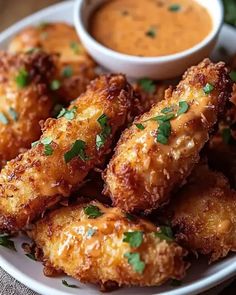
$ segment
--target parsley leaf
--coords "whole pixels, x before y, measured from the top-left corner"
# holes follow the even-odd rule
[[[29,75],[27,71],[23,68],[19,70],[18,74],[15,79],[16,83],[17,83],[18,87],[23,88],[29,84]]]
[[[142,78],[144,79],[140,79],[138,82],[138,83],[145,92],[152,94],[156,91],[156,87],[154,81],[150,79],[146,78]]]
[[[138,128],[138,129],[143,130],[145,129],[144,125],[140,123],[138,123],[134,125]]]
[[[76,114],[77,108],[75,105],[73,108],[69,109],[62,108],[60,112],[57,117],[57,118],[64,117],[68,120],[72,120],[74,119]]]
[[[175,114],[168,114],[164,115],[160,115],[152,118],[149,120],[161,122],[165,122],[170,120],[174,118],[175,116]]]
[[[26,256],[32,260],[37,261],[35,255],[31,253],[26,254],[24,255]]]
[[[165,122],[161,122],[158,128],[158,132],[156,140],[158,142],[165,145],[168,143],[168,139],[171,133],[171,125],[169,121],[163,121]]]
[[[80,46],[78,42],[73,41],[70,43],[70,47],[75,54],[79,54],[81,50]]]
[[[14,251],[16,251],[15,245],[13,241],[11,239],[10,241],[10,236],[6,234],[0,234],[0,245],[6,248],[10,249]]]
[[[51,142],[53,141],[52,138],[48,137],[44,138],[42,140],[38,140],[38,141],[32,143],[31,146],[34,147],[41,143],[42,144],[44,145],[44,155],[48,156],[53,154],[53,148],[51,146]]]
[[[80,288],[76,285],[70,284],[65,280],[62,280],[62,284],[67,287],[72,288]]]
[[[146,36],[150,37],[151,38],[155,38],[156,36],[156,29],[155,28],[151,28],[146,32]]]
[[[84,213],[89,217],[87,218],[94,219],[101,216],[102,215],[104,214],[101,212],[99,207],[93,205],[89,205],[85,207],[84,208]]]
[[[161,113],[166,114],[173,112],[174,110],[173,106],[169,107],[165,107],[165,108],[161,110]]]
[[[50,85],[50,89],[54,91],[59,89],[61,86],[61,84],[59,80],[53,80]]]
[[[177,113],[177,117],[178,116],[182,114],[187,112],[189,108],[189,106],[187,102],[185,101],[180,101],[179,104],[179,109]]]
[[[234,70],[232,70],[229,75],[230,75],[231,80],[234,82],[236,82],[236,71]]]
[[[173,4],[169,6],[168,9],[169,11],[174,12],[178,12],[181,8],[182,7],[178,4]]]
[[[8,113],[9,111],[9,114],[14,121],[18,121],[18,117],[19,118],[18,114],[15,110],[14,108],[10,107]]]
[[[214,87],[212,84],[208,83],[204,86],[203,91],[206,93],[204,94],[209,94],[213,91]]]
[[[128,252],[124,254],[124,257],[128,259],[128,263],[133,267],[134,271],[139,273],[142,274],[144,270],[145,266],[145,264],[140,258],[140,254],[138,253],[134,253]]]
[[[7,125],[9,122],[8,118],[1,112],[0,113],[0,122],[4,124],[5,125]]]
[[[169,241],[173,241],[174,239],[173,231],[172,231],[171,227],[167,226],[160,226],[160,231],[156,232],[155,235],[157,237],[162,240],[165,240],[169,242]]]
[[[62,71],[62,76],[66,78],[68,78],[72,76],[73,74],[73,70],[71,66],[69,64],[68,66],[64,67]]]
[[[85,150],[86,143],[84,141],[80,140],[76,140],[69,151],[64,154],[64,159],[66,163],[70,162],[72,159],[78,156],[82,161],[86,161],[89,160],[88,156],[86,155]]]
[[[125,242],[129,243],[131,247],[136,248],[140,246],[142,244],[143,240],[143,233],[140,231],[134,231],[132,232],[124,232],[124,235],[123,242]]]
[[[98,151],[102,146],[104,146],[106,140],[110,134],[111,132],[111,128],[108,123],[108,117],[104,114],[102,114],[98,119],[97,121],[101,127],[102,129],[101,133],[96,136],[96,147]]]

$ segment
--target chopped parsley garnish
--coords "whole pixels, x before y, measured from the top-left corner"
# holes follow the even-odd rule
[[[154,81],[150,79],[146,78],[142,78],[144,79],[140,79],[138,82],[138,83],[144,91],[151,94],[155,92],[156,91],[156,87]]]
[[[29,82],[29,75],[27,71],[23,68],[19,70],[18,74],[15,79],[16,83],[17,83],[18,87],[23,88],[27,86]]]
[[[73,71],[72,67],[68,65],[69,66],[64,67],[62,71],[62,76],[66,78],[68,78],[72,76],[73,75]]]
[[[236,71],[234,70],[232,70],[229,75],[230,75],[231,80],[234,82],[236,82]]]
[[[57,117],[57,118],[64,117],[68,120],[73,120],[75,117],[77,108],[78,107],[74,106],[70,109],[68,109],[62,108],[60,112]]]
[[[151,28],[145,33],[146,35],[147,36],[151,38],[155,38],[156,36],[156,29],[155,28]]]
[[[160,113],[166,114],[170,113],[174,111],[174,109],[171,105],[171,107],[166,107],[160,111],[162,112]]]
[[[62,284],[67,287],[72,288],[80,288],[78,286],[73,284],[69,284],[66,280],[62,280]]]
[[[9,122],[8,118],[1,112],[0,113],[0,122],[4,124],[5,125],[7,125]]]
[[[171,286],[175,287],[180,286],[182,285],[182,281],[176,279],[172,279],[171,284]]]
[[[76,140],[69,151],[64,154],[64,159],[66,163],[70,162],[72,159],[78,156],[82,161],[86,161],[89,160],[89,159],[85,152],[86,143],[84,141],[80,140]]]
[[[50,89],[54,91],[59,89],[61,86],[61,84],[59,80],[53,80],[50,85]]]
[[[165,122],[160,123],[158,128],[158,132],[157,136],[156,141],[165,145],[168,143],[168,139],[171,133],[171,125],[169,121],[165,121]]]
[[[145,263],[140,259],[140,255],[139,253],[135,253],[129,252],[124,254],[124,257],[127,258],[129,264],[133,267],[134,271],[139,273],[142,274],[144,270],[145,266]]]
[[[6,234],[0,234],[0,246],[2,246],[11,250],[16,251],[15,245],[13,241],[11,239],[10,241],[10,236]]]
[[[179,109],[177,113],[177,117],[178,116],[182,114],[187,112],[189,108],[189,106],[187,102],[185,101],[180,101],[179,104]]]
[[[173,231],[172,231],[171,227],[167,226],[160,226],[160,231],[155,233],[155,236],[161,239],[161,240],[165,240],[169,242],[169,241],[173,241],[174,239]]]
[[[134,231],[132,232],[124,232],[124,235],[123,242],[125,242],[129,243],[131,247],[136,248],[140,246],[142,244],[143,240],[143,232],[139,231]]]
[[[91,237],[95,234],[97,230],[93,228],[89,228],[87,232],[87,237]]]
[[[175,114],[168,114],[166,115],[161,115],[154,117],[150,119],[151,121],[166,122],[174,118],[175,116]]]
[[[169,6],[168,9],[169,11],[176,12],[180,10],[181,8],[182,7],[178,4],[173,4]]]
[[[24,255],[26,256],[32,260],[37,261],[37,260],[34,254],[30,253]]]
[[[138,123],[134,125],[138,128],[138,129],[143,130],[145,129],[144,125],[140,123]]]
[[[51,145],[52,141],[53,141],[52,138],[48,137],[44,138],[43,139],[32,143],[31,146],[34,147],[41,143],[42,144],[44,145],[44,155],[48,156],[53,154],[53,149]]]
[[[102,146],[104,146],[106,140],[111,133],[111,128],[108,123],[108,117],[104,114],[102,114],[98,119],[97,121],[101,127],[102,129],[101,133],[96,136],[96,147],[98,151]]]
[[[214,87],[212,84],[208,83],[204,86],[203,91],[206,93],[204,94],[209,94],[213,91]]]
[[[230,128],[224,128],[221,132],[222,140],[223,138],[224,143],[229,144],[232,137],[231,135],[231,131]]]
[[[16,112],[14,108],[10,107],[8,112],[9,112],[10,117],[15,121],[17,121],[19,117],[17,112]]]
[[[100,211],[100,208],[94,205],[89,205],[85,207],[84,208],[84,213],[89,217],[87,218],[94,219],[101,216],[102,215],[104,214]]]
[[[73,51],[75,54],[79,54],[81,50],[80,46],[78,42],[74,42],[74,41],[70,43],[70,47]]]

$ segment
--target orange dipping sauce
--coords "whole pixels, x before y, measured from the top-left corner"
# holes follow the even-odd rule
[[[90,33],[98,42],[111,49],[118,52],[130,55],[146,57],[162,56],[177,53],[188,49],[199,43],[209,34],[212,29],[212,21],[211,17],[206,9],[194,0],[109,0],[97,9],[90,18]]]

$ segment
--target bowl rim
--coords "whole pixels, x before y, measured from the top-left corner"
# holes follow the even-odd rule
[[[193,54],[206,47],[210,43],[214,40],[214,38],[218,35],[223,24],[224,14],[224,9],[223,4],[221,0],[211,0],[211,5],[213,6],[217,5],[220,13],[220,17],[216,20],[211,31],[203,40],[192,47],[188,49],[174,54],[154,57],[142,57],[130,55],[118,52],[107,47],[103,45],[94,39],[85,27],[84,23],[81,16],[83,9],[83,5],[86,0],[75,0],[74,9],[74,22],[78,35],[83,37],[81,41],[85,43],[83,40],[86,38],[86,42],[91,46],[95,47],[99,52],[104,54],[111,58],[128,62],[132,62],[140,64],[150,64],[160,62],[165,62],[174,61],[180,59],[185,58]],[[212,10],[208,10],[208,12],[213,19],[214,19]]]

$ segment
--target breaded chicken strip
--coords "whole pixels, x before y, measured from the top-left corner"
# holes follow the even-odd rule
[[[105,193],[111,196],[114,206],[118,206],[128,212],[145,210],[147,213],[167,202],[171,193],[182,185],[194,166],[199,160],[199,153],[209,138],[209,134],[217,121],[218,116],[230,94],[231,90],[231,83],[226,69],[224,63],[213,64],[207,59],[197,66],[190,68],[185,74],[183,79],[172,93],[170,92],[164,100],[157,104],[148,112],[135,121],[133,125],[124,132],[116,148],[116,152],[109,164],[104,177],[106,184]]]
[[[40,137],[41,131],[39,121],[44,120],[49,117],[53,104],[51,97],[49,86],[49,81],[55,70],[52,58],[46,54],[41,52],[30,55],[23,54],[15,55],[4,52],[0,52],[0,168],[9,160],[16,157],[22,151],[30,147],[31,143]]]
[[[31,52],[39,50],[43,50],[50,54],[58,54],[58,58],[56,59],[57,69],[57,73],[54,77],[55,80],[60,82],[54,82],[55,87],[51,86],[57,91],[57,94],[65,101],[70,101],[76,98],[85,91],[87,85],[95,76],[94,70],[95,64],[91,58],[89,57],[81,43],[74,28],[66,23],[42,23],[35,27],[28,27],[16,35],[9,44],[9,52]]]
[[[210,171],[208,167],[201,165],[195,169],[188,182],[171,202],[168,210],[172,216],[171,221],[177,232],[176,238],[178,242],[195,252],[201,253],[209,256],[211,262],[227,255],[229,251],[236,251],[236,192],[230,189],[228,181],[221,173]]]
[[[43,130],[43,134],[38,142],[34,143],[32,148],[6,164],[0,175],[0,230],[16,230],[22,228],[48,208],[64,197],[68,197],[80,184],[92,168],[102,163],[107,153],[109,153],[113,138],[115,133],[125,125],[132,103],[132,93],[131,88],[123,75],[107,75],[92,81],[86,92],[73,102],[68,110],[64,109],[60,114],[58,119],[48,119],[44,125]]]
[[[104,207],[100,202],[93,202],[85,204],[61,208],[52,212],[36,223],[28,234],[35,242],[37,247],[41,248],[44,254],[45,261],[49,262],[54,268],[63,270],[67,274],[83,282],[103,285],[105,287],[110,284],[120,286],[130,286],[134,285],[143,286],[150,286],[159,285],[172,278],[179,279],[184,277],[187,264],[182,260],[186,251],[175,243],[169,237],[162,234],[161,230],[149,222],[124,213],[118,208],[110,208]]]

